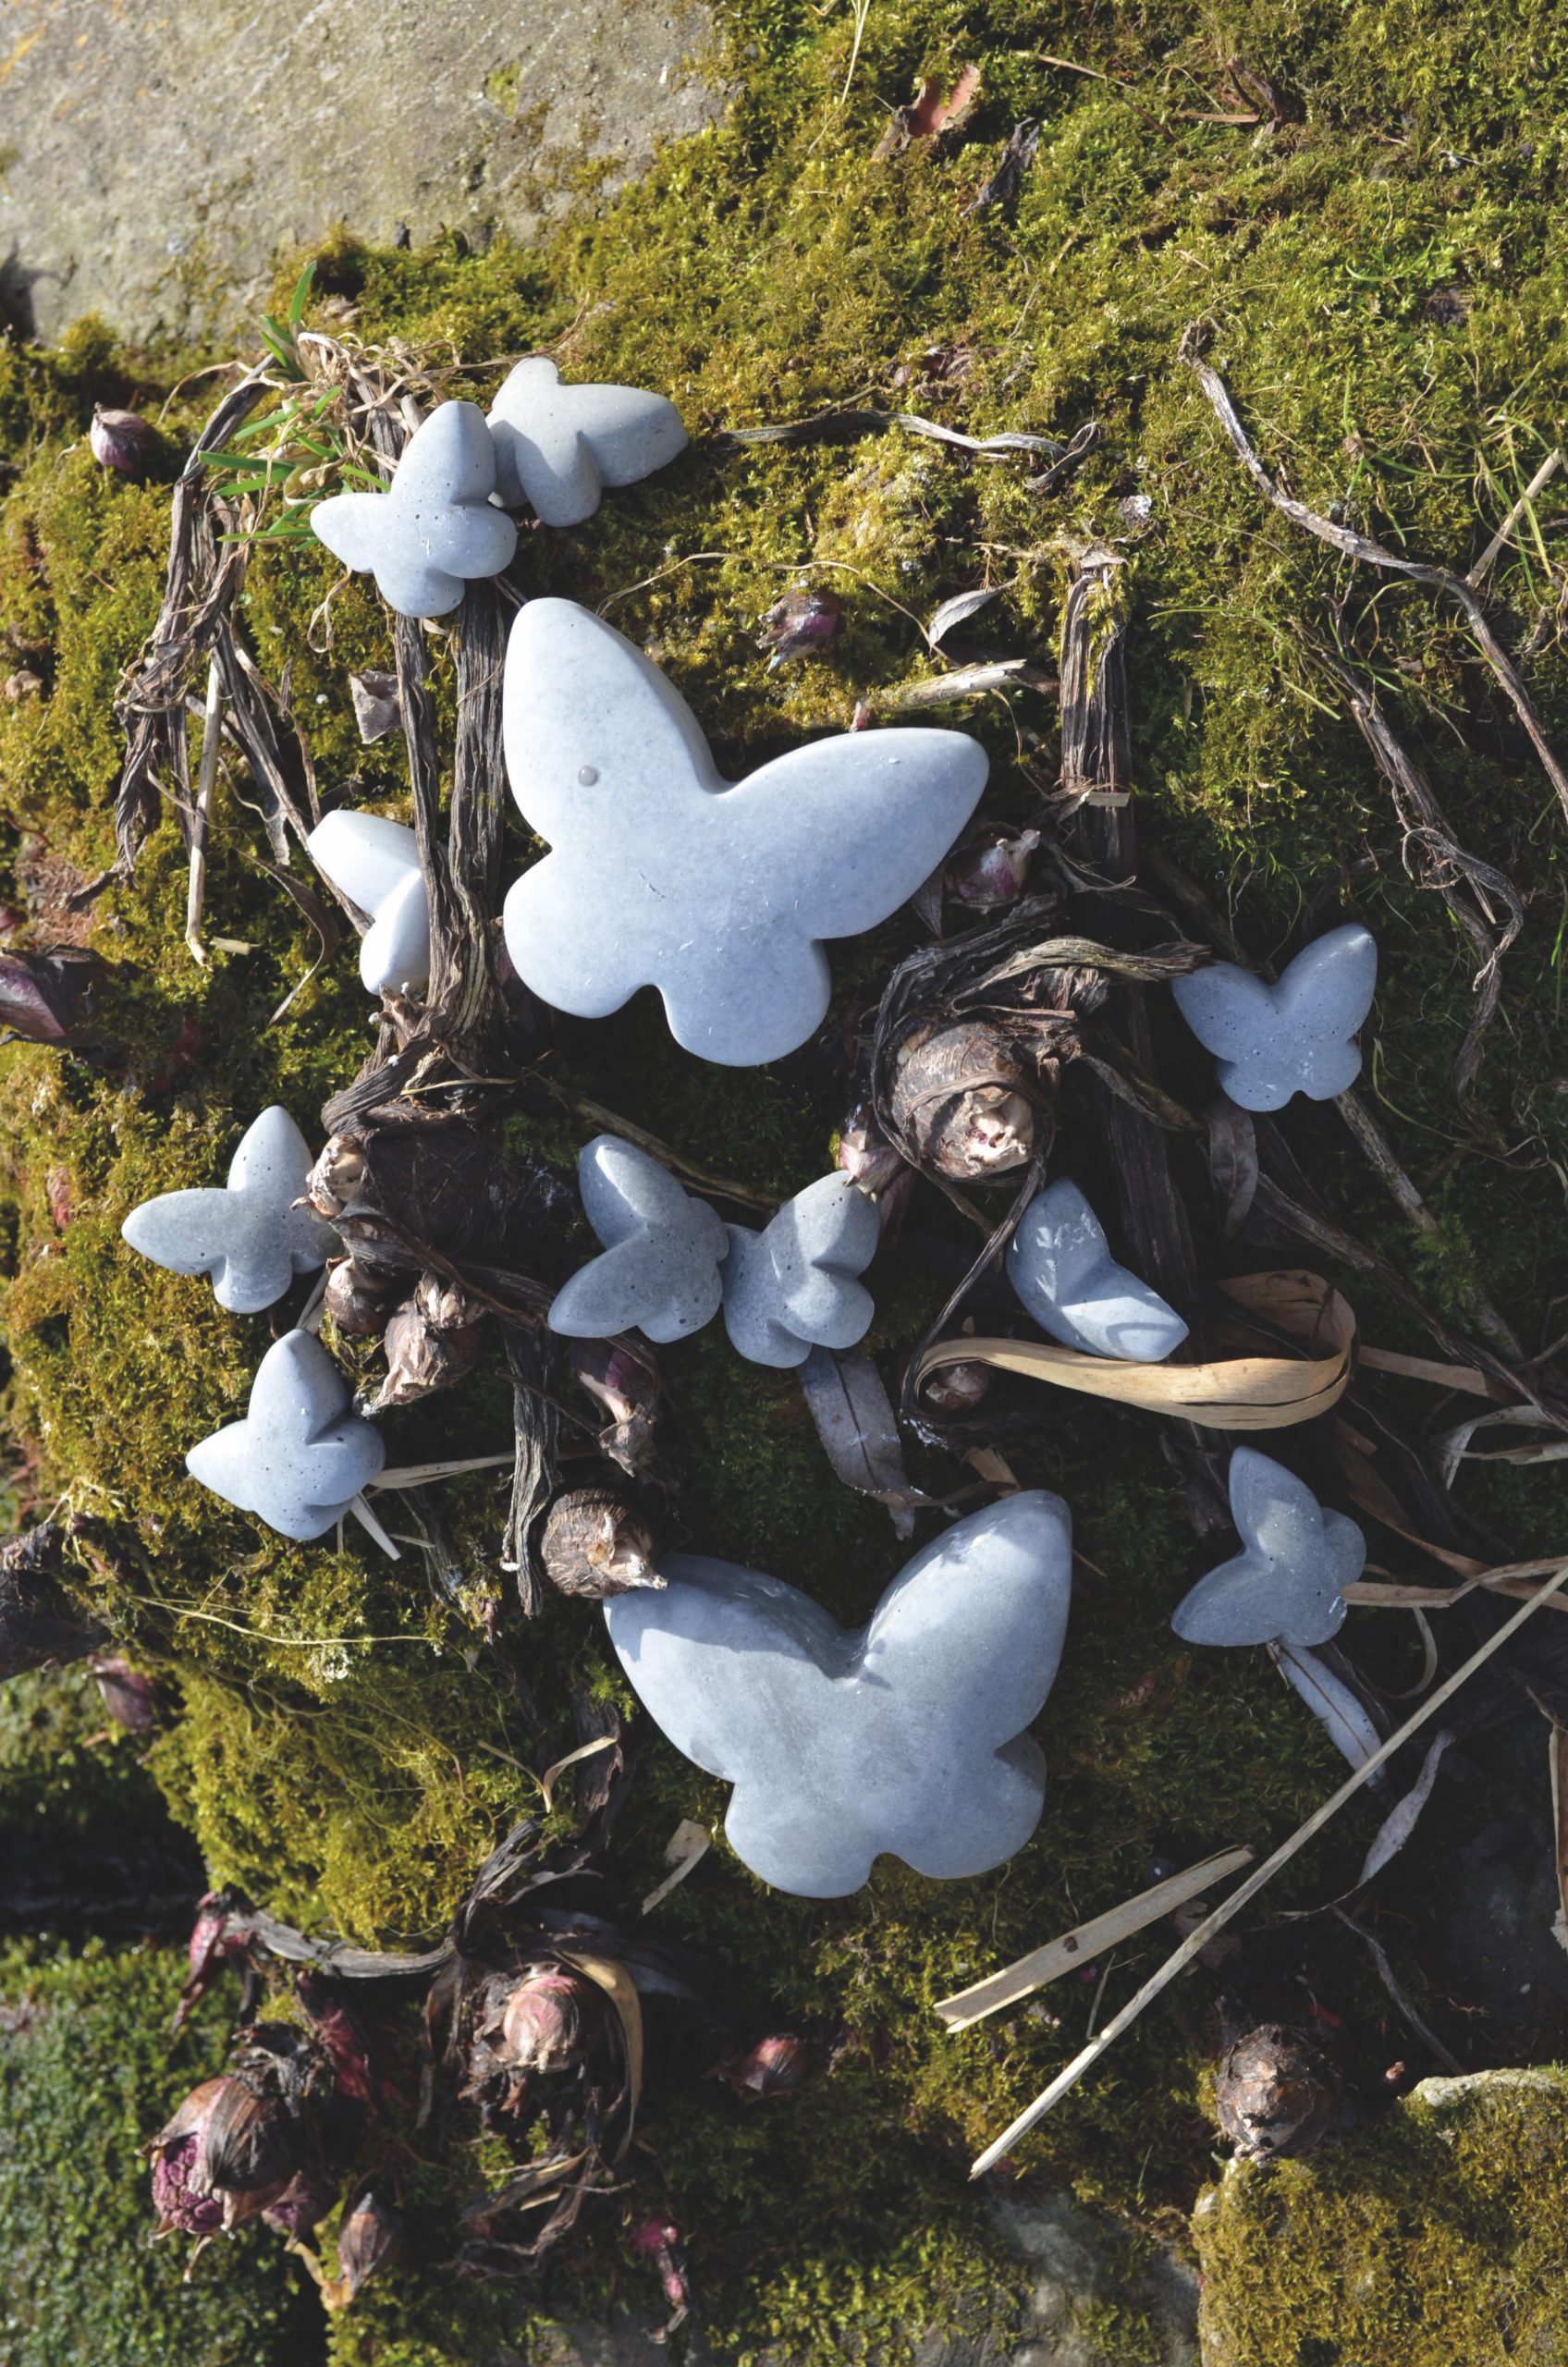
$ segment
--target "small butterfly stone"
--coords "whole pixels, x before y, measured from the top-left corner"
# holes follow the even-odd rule
[[[284,1294],[295,1276],[321,1267],[336,1247],[336,1235],[310,1208],[300,1205],[313,1160],[307,1141],[287,1110],[275,1104],[256,1118],[234,1153],[226,1187],[190,1189],[162,1195],[135,1208],[123,1222],[122,1235],[132,1247],[153,1262],[180,1274],[212,1276],[214,1297],[228,1311],[246,1315],[268,1306]]]
[[[1232,964],[1216,963],[1171,982],[1171,990],[1189,1028],[1216,1058],[1219,1082],[1234,1103],[1263,1113],[1281,1108],[1298,1092],[1319,1101],[1332,1098],[1354,1084],[1362,1064],[1356,1036],[1368,1013],[1377,982],[1377,942],[1358,923],[1329,932],[1304,950],[1272,985]]]
[[[556,1296],[547,1315],[548,1327],[561,1336],[601,1340],[637,1327],[653,1342],[666,1344],[702,1328],[717,1311],[721,1298],[720,1267],[730,1246],[724,1223],[705,1203],[693,1197],[652,1157],[616,1136],[603,1134],[588,1144],[578,1157],[579,1187],[585,1214],[606,1252],[580,1269]]]
[[[493,402],[488,420],[496,452],[496,495],[506,509],[519,508],[525,499],[544,523],[560,528],[582,522],[598,508],[604,488],[630,484],[663,467],[686,448],[687,434],[675,405],[660,395],[619,385],[562,385],[557,365],[545,356],[533,356],[516,364]]]
[[[725,1828],[734,1850],[761,1880],[799,1896],[835,1897],[859,1890],[884,1851],[933,1879],[961,1879],[998,1866],[1027,1842],[1042,1812],[1046,1762],[1027,1729],[1051,1691],[1063,1644],[1071,1594],[1071,1518],[1060,1498],[1036,1490],[1017,1492],[957,1523],[914,1555],[885,1592],[866,1627],[847,1632],[814,1600],[776,1577],[721,1561],[679,1553],[658,1559],[662,1590],[622,1594],[604,1605],[610,1638],[631,1685],[663,1733],[697,1766],[735,1784]]]
[[[314,506],[310,520],[317,537],[351,570],[374,572],[382,595],[396,612],[417,618],[441,617],[459,606],[467,582],[499,574],[516,552],[517,527],[490,499],[496,484],[496,452],[484,412],[473,403],[447,400],[432,411],[404,448],[388,492],[356,491],[333,496]]]
[[[308,1542],[330,1530],[385,1465],[386,1444],[375,1427],[352,1413],[349,1384],[317,1340],[296,1329],[275,1343],[256,1371],[245,1418],[201,1441],[186,1456],[187,1469],[202,1485],[288,1538]]]
[[[722,1275],[724,1319],[732,1345],[748,1360],[780,1369],[804,1364],[815,1345],[845,1350],[863,1339],[875,1311],[871,1295],[856,1279],[871,1262],[880,1242],[880,1221],[876,1205],[844,1174],[825,1176],[788,1201],[761,1233],[731,1223],[728,1228],[730,1247]]]
[[[1357,1581],[1366,1562],[1366,1539],[1356,1523],[1320,1505],[1310,1489],[1285,1467],[1255,1449],[1242,1447],[1231,1455],[1229,1477],[1231,1510],[1244,1550],[1198,1581],[1179,1605],[1170,1622],[1177,1634],[1189,1642],[1226,1646],[1277,1642],[1302,1649],[1328,1641],[1345,1618],[1344,1589]]]
[[[339,810],[326,816],[307,839],[308,849],[322,873],[373,920],[361,943],[360,966],[362,984],[371,994],[416,992],[428,979],[431,951],[428,899],[414,831],[405,826],[376,815]]]
[[[1047,1186],[1028,1205],[1007,1252],[1008,1278],[1023,1306],[1051,1337],[1084,1353],[1125,1360],[1157,1362],[1169,1355],[1187,1335],[1188,1327],[1157,1292],[1112,1258],[1104,1232],[1081,1190],[1065,1177]]]

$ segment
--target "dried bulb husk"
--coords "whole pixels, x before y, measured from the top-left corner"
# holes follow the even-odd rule
[[[376,2185],[365,2187],[346,2213],[336,2238],[340,2275],[323,2287],[323,2302],[329,2311],[347,2307],[370,2279],[385,2272],[398,2257],[403,2244],[403,2215]]]
[[[224,2228],[234,2227],[268,2207],[342,2135],[341,2111],[330,2061],[324,2050],[302,2031],[286,2025],[262,2022],[252,2030],[207,2111],[190,2182],[192,2191],[222,2197]]]
[[[498,2042],[492,2040],[493,2051],[510,2069],[548,2075],[569,2069],[580,2059],[584,2046],[593,1995],[590,1984],[570,1971],[551,1965],[531,1965],[519,1977],[502,2008]]]
[[[200,2083],[183,2101],[164,2128],[151,2141],[153,2202],[158,2214],[157,2237],[175,2232],[204,2237],[217,2233],[224,2226],[224,2204],[221,2196],[197,2189],[192,2181],[207,2122],[228,2080],[221,2076]]]
[[[653,2339],[663,2341],[688,2317],[691,2300],[680,2231],[674,2222],[656,2214],[633,2223],[627,2234],[628,2246],[634,2257],[651,2262],[659,2272],[663,2292],[673,2314]]]
[[[642,1511],[611,1489],[583,1488],[569,1490],[551,1506],[541,1539],[541,1557],[547,1577],[561,1592],[599,1601],[638,1588],[662,1588],[666,1582],[654,1572],[655,1539]]]
[[[737,2095],[749,2102],[777,2099],[795,2092],[812,2074],[815,2062],[806,2043],[792,2033],[777,2033],[759,2039],[745,2054],[723,2065],[726,2081]]]
[[[949,859],[945,868],[944,884],[947,896],[968,909],[983,913],[998,910],[1017,901],[1026,888],[1031,862],[1040,844],[1040,832],[1028,828],[1013,836],[993,830]]]
[[[863,1191],[876,1198],[909,1171],[901,1155],[885,1137],[868,1103],[861,1102],[852,1110],[839,1134],[835,1163]]]
[[[1265,2023],[1237,2038],[1225,2055],[1217,2082],[1216,2111],[1223,2133],[1235,2146],[1238,2159],[1259,2161],[1289,2158],[1306,2153],[1338,2133],[1343,2089],[1339,2071],[1328,2054],[1305,2032],[1290,2025]]]
[[[128,475],[136,473],[141,469],[156,434],[146,419],[128,410],[96,405],[89,431],[89,446],[99,465]]]
[[[299,2238],[308,2235],[331,2210],[337,2195],[331,2187],[302,2174],[296,2176],[278,2197],[260,2214],[266,2226],[289,2238]]]
[[[329,1138],[312,1170],[307,1182],[305,1197],[316,1214],[330,1223],[357,1200],[364,1184],[366,1165],[362,1146],[351,1137],[339,1134]]]
[[[1035,1147],[1038,1081],[1005,1036],[975,1020],[917,1030],[898,1050],[891,1092],[891,1117],[918,1153],[921,1162],[957,1181],[983,1181],[1027,1163]]]
[[[328,1271],[324,1302],[337,1331],[348,1339],[378,1337],[406,1294],[407,1276],[367,1265],[363,1259],[351,1257],[336,1263]]]
[[[799,587],[787,594],[764,615],[757,647],[771,652],[767,671],[772,672],[791,658],[815,653],[827,646],[837,634],[840,619],[840,603],[830,591]]]
[[[572,1352],[573,1373],[580,1385],[611,1418],[596,1439],[600,1452],[633,1478],[651,1471],[655,1461],[658,1379],[655,1365],[626,1349],[605,1342],[567,1343]]]
[[[460,1380],[476,1360],[484,1309],[459,1287],[428,1271],[423,1275],[414,1294],[387,1321],[384,1334],[388,1373],[372,1406],[375,1411],[411,1404]]]
[[[154,1722],[155,1692],[153,1680],[119,1657],[94,1657],[90,1665],[105,1710],[114,1721],[128,1732],[141,1735],[151,1732]]]

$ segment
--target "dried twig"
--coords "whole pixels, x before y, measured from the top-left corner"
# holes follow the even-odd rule
[[[205,966],[206,955],[202,939],[202,923],[204,902],[208,831],[221,742],[223,697],[221,670],[214,656],[209,663],[201,764],[190,836],[190,866],[185,941],[197,965]]]

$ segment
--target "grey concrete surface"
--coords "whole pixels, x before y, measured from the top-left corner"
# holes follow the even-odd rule
[[[407,232],[416,244],[448,227],[483,241],[497,227],[524,239],[568,203],[584,170],[613,184],[645,169],[658,140],[695,130],[723,106],[712,15],[700,0],[0,0],[0,312],[19,332],[49,337],[92,309],[131,336],[205,336],[256,308],[276,255],[319,238],[339,221],[378,241]]]

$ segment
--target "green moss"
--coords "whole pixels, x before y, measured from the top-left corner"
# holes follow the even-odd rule
[[[1308,2161],[1262,2168],[1235,2165],[1200,2204],[1194,2225],[1204,2273],[1204,2361],[1224,2367],[1341,2367],[1376,2358],[1381,2367],[1446,2367],[1458,2359],[1480,2367],[1513,2359],[1555,2359],[1568,2343],[1568,2225],[1562,2201],[1568,2164],[1568,2074],[1554,2069],[1426,2082],[1379,2123]]]
[[[1479,23],[1430,0],[1268,0],[1259,7],[883,5],[854,25],[790,0],[747,0],[729,14],[738,92],[729,114],[538,250],[377,251],[339,235],[319,258],[318,291],[483,399],[491,358],[549,341],[570,371],[664,387],[693,426],[692,450],[570,532],[526,539],[533,584],[603,607],[687,692],[733,772],[851,717],[857,697],[932,669],[917,624],[950,593],[1005,582],[976,637],[1050,662],[1064,537],[1130,534],[1126,497],[1153,505],[1126,576],[1140,823],[1270,953],[1370,846],[1354,900],[1384,949],[1369,1095],[1441,1227],[1417,1241],[1357,1162],[1331,1111],[1292,1111],[1291,1132],[1326,1201],[1445,1307],[1478,1282],[1527,1331],[1568,1288],[1558,1179],[1568,1159],[1568,1098],[1560,1071],[1564,838],[1550,793],[1454,619],[1421,587],[1365,580],[1260,505],[1176,352],[1199,316],[1260,448],[1303,497],[1417,553],[1465,564],[1563,428],[1565,265],[1560,237],[1568,37],[1554,12],[1510,0]],[[270,1328],[123,1254],[117,1227],[137,1198],[219,1172],[250,1116],[279,1098],[306,1124],[368,1042],[348,954],[267,1024],[316,950],[298,914],[249,860],[261,842],[239,780],[219,786],[208,926],[250,947],[196,972],[180,945],[185,865],[172,825],[95,914],[95,943],[135,969],[113,1000],[109,1068],[14,1048],[0,1060],[0,1221],[16,1246],[3,1312],[10,1419],[35,1483],[114,1525],[122,1560],[81,1569],[82,1588],[178,1689],[152,1765],[219,1877],[361,1936],[436,1932],[487,1841],[570,1742],[565,1679],[618,1686],[593,1621],[559,1603],[525,1642],[545,1731],[532,1733],[472,1627],[429,1593],[422,1560],[284,1547],[185,1480],[184,1448],[239,1408]],[[1023,1477],[1070,1497],[1083,1561],[1068,1659],[1043,1725],[1053,1784],[1040,1839],[994,1878],[936,1887],[885,1867],[862,1898],[821,1907],[760,1894],[721,1846],[658,1912],[666,1928],[725,1956],[736,1994],[843,2042],[835,2072],[789,2108],[747,2116],[714,2084],[654,2104],[648,2132],[720,2356],[778,2341],[840,2356],[847,2329],[895,2357],[912,2327],[1015,2276],[966,2201],[963,2164],[1082,2042],[1094,1991],[1064,1982],[999,2031],[941,2037],[931,1999],[1138,1886],[1150,1857],[1276,1838],[1334,1784],[1338,1762],[1264,1662],[1178,1650],[1166,1620],[1205,1557],[1149,1431],[1018,1385],[998,1402],[1036,1421],[1008,1451]],[[157,611],[172,469],[212,384],[173,395],[156,482],[129,486],[92,469],[82,440],[92,401],[162,391],[90,324],[55,355],[0,345],[0,621],[44,687],[0,708],[6,813],[86,877],[111,859],[116,687]],[[886,1515],[832,1481],[795,1391],[704,1335],[667,1358],[690,1541],[802,1580],[845,1618],[863,1616],[903,1555]],[[898,922],[835,956],[839,996],[825,1046],[757,1073],[708,1070],[677,1050],[647,1000],[562,1050],[559,1081],[761,1188],[783,1192],[824,1165],[843,1100],[834,1046],[913,933]],[[1464,841],[1515,877],[1530,903],[1469,1122],[1448,1082],[1470,1012],[1474,955],[1404,872],[1387,796],[1303,644],[1302,624],[1370,669]],[[1026,2167],[1170,2230],[1205,2175],[1201,2027],[1178,1989],[1030,2140]],[[360,583],[311,625],[337,572],[325,553],[264,551],[254,561],[244,610],[262,667],[289,679],[321,777],[395,810],[407,787],[397,741],[359,746],[346,675],[390,661],[386,619]],[[1027,463],[974,461],[906,435],[724,452],[711,432],[868,400],[973,431],[1104,432],[1058,493],[1030,491]],[[334,2339],[344,2359],[469,2356],[432,2236],[429,2261]],[[723,1792],[652,1738],[622,1832],[627,1895],[650,1888],[680,1817],[719,1818]],[[1561,742],[1568,718],[1546,570],[1526,546],[1488,579],[1497,619]],[[962,143],[875,159],[887,108],[974,56],[985,74],[983,106]],[[462,1393],[391,1425],[394,1460],[507,1446],[507,1388],[494,1364]],[[953,716],[986,739],[998,813],[1027,809],[1019,742],[1049,778],[1051,708],[1028,697]],[[839,594],[843,630],[824,656],[768,673],[756,620],[798,577]],[[1470,1496],[1523,1551],[1562,1541],[1550,1474],[1512,1471]],[[1237,50],[1291,91],[1292,119],[1275,134],[1192,119],[1226,111],[1221,62]],[[1353,1880],[1373,1811],[1350,1813],[1277,1889],[1282,1907]],[[498,1489],[480,1479],[444,1495],[478,1590],[497,1585]],[[879,1294],[878,1349],[896,1358],[930,1310],[931,1275],[906,1253]],[[967,210],[1015,120],[1041,121],[1041,150],[1011,212]],[[630,2275],[607,2227],[550,2304],[597,2301]],[[1403,1311],[1357,1283],[1363,1333],[1388,1346],[1427,1345]],[[1161,1070],[1200,1096],[1207,1069],[1158,1008]],[[511,1147],[565,1158],[588,1126],[513,1119]],[[1341,1978],[1367,2029],[1388,2011],[1357,1951]],[[449,640],[430,637],[444,746],[455,692]],[[1062,1147],[1089,1173],[1084,1100],[1072,1085]],[[1153,1961],[1158,1936],[1110,1971],[1112,2001]],[[74,1213],[56,1233],[47,1181],[65,1169]],[[935,1455],[917,1473],[939,1493],[968,1476]],[[38,854],[7,842],[12,902]]]
[[[199,2010],[189,2035],[172,2045],[166,2034],[183,1968],[173,1956],[148,1949],[114,1954],[92,1944],[78,1957],[12,1947],[0,1954],[0,2241],[6,2284],[0,2308],[0,2349],[10,2367],[76,2367],[88,2357],[106,2367],[165,2367],[172,2359],[200,2360],[202,2367],[250,2367],[288,2358],[305,2367],[324,2355],[320,2312],[311,2288],[276,2242],[254,2226],[207,2249],[188,2285],[181,2281],[190,2248],[178,2238],[152,2249],[146,2168],[138,2152],[223,2045],[223,2010],[214,1999]]]

